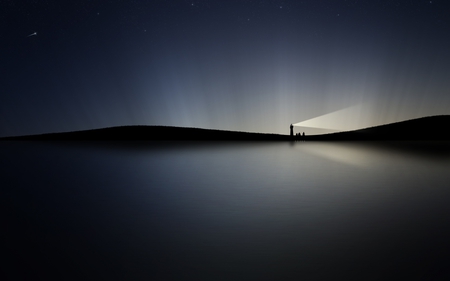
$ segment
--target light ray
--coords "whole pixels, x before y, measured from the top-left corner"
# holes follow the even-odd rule
[[[342,109],[332,112],[313,118],[293,124],[295,126],[302,127],[317,128],[338,131],[342,131],[353,130],[362,128],[364,121],[362,117],[367,110],[360,104]]]

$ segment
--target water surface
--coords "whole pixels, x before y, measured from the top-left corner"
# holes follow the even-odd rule
[[[450,209],[450,161],[447,143],[378,145],[374,144],[296,142],[246,143],[98,143],[92,144],[12,142],[1,142],[0,147],[2,187],[1,205],[8,262],[5,272],[12,279],[58,277],[62,279],[171,280],[312,280],[357,278],[363,280],[399,277],[417,280],[440,280],[448,277],[450,221],[448,217]]]

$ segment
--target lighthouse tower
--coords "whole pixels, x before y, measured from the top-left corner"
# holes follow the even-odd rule
[[[294,127],[291,123],[290,128],[290,136],[293,137],[294,135],[293,127]]]

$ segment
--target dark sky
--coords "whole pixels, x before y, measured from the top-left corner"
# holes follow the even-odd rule
[[[128,0],[90,1],[0,0],[0,136],[66,131],[123,125],[167,125],[288,134],[290,124],[325,115],[329,120],[317,118],[312,126],[334,129],[369,126],[423,116],[450,113],[450,2],[446,0],[364,0],[272,0],[251,1],[241,0]]]

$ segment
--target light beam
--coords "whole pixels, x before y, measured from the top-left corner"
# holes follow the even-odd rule
[[[315,128],[338,131],[344,131],[360,129],[365,123],[362,117],[364,117],[365,110],[361,104],[342,109],[332,112],[313,118],[293,124],[294,126],[303,127]]]

